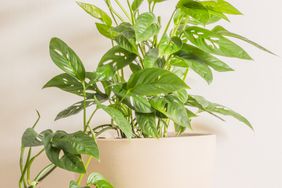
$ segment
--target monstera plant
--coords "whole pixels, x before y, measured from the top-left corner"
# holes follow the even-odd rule
[[[19,182],[19,188],[34,188],[57,167],[80,174],[78,180],[70,182],[70,188],[89,187],[94,185],[98,188],[108,188],[113,187],[102,175],[97,172],[90,174],[86,185],[81,185],[81,181],[87,170],[90,161],[94,158],[99,159],[99,150],[95,139],[105,132],[110,130],[115,131],[118,138],[156,138],[167,137],[170,126],[174,127],[174,135],[178,136],[192,128],[191,120],[202,112],[206,112],[222,120],[222,116],[232,116],[251,128],[253,128],[246,118],[229,108],[207,100],[203,97],[191,94],[189,84],[185,82],[189,71],[194,71],[209,84],[213,81],[213,72],[223,72],[234,71],[231,67],[220,59],[219,56],[248,60],[252,60],[249,54],[231,39],[239,39],[267,52],[272,53],[258,44],[215,24],[222,20],[229,21],[228,15],[241,15],[241,12],[229,3],[223,0],[198,1],[194,0],[180,0],[173,11],[169,20],[164,24],[163,19],[154,13],[157,5],[166,0],[127,0],[126,3],[118,0],[103,0],[109,10],[103,10],[92,4],[77,2],[80,7],[97,20],[96,26],[100,34],[110,41],[112,46],[98,61],[88,62],[98,66],[95,71],[85,69],[83,62],[70,46],[58,38],[52,38],[49,47],[51,59],[62,72],[46,83],[43,88],[58,88],[70,94],[80,96],[81,100],[59,112],[55,120],[59,120],[82,112],[82,124],[81,129],[73,133],[48,130],[38,133],[35,130],[39,117],[34,126],[25,131],[22,137],[20,165],[21,176]],[[31,177],[31,168],[34,161],[40,154],[46,154],[50,162],[37,176]],[[98,110],[102,110],[111,117],[108,123],[101,125],[93,125],[92,120]],[[82,156],[90,156],[87,160],[83,160]]]

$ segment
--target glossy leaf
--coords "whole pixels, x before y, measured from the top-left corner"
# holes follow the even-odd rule
[[[135,39],[135,32],[134,28],[130,23],[124,22],[120,24],[114,28],[115,31],[129,39]]]
[[[188,88],[184,81],[183,81],[178,77],[174,74],[169,71],[157,68],[149,68],[133,73],[128,82],[127,89],[131,92],[138,95],[146,96],[150,96],[162,94],[167,94],[181,89]]]
[[[182,47],[182,41],[177,37],[173,37],[171,38],[166,35],[161,39],[161,40],[159,44],[159,52],[160,56],[164,56],[164,55],[168,56],[179,51]]]
[[[188,117],[187,114],[184,104],[180,101],[174,96],[168,96],[164,97],[157,97],[153,98],[150,102],[153,108],[160,112],[166,116],[174,122],[179,125],[184,127],[188,127],[190,126],[190,122]]]
[[[277,54],[275,54],[269,50],[260,45],[259,44],[248,39],[247,38],[237,34],[230,32],[221,26],[216,26],[212,31],[216,33],[224,36],[236,38],[248,43],[258,48],[271,54],[275,55]]]
[[[232,5],[229,3],[223,0],[218,0],[216,1],[202,1],[201,4],[217,12],[229,14],[236,15],[241,15],[242,13]]]
[[[199,108],[201,110],[213,113],[222,114],[222,115],[231,116],[236,119],[242,122],[252,129],[253,129],[252,125],[250,123],[247,119],[238,113],[234,111],[229,108],[219,104],[211,102],[200,96],[189,96],[188,102],[188,106],[189,105]]]
[[[218,55],[243,59],[250,60],[252,59],[248,54],[246,51],[236,44],[223,36],[219,34],[200,27],[192,26],[194,27],[190,27],[185,30],[185,36],[195,45],[202,50],[211,53]]]
[[[150,13],[144,13],[140,15],[139,15],[134,26],[136,37],[137,42],[140,42],[145,41],[156,35],[159,31],[160,27],[158,23],[157,19],[154,14]]]
[[[85,78],[85,69],[80,59],[72,49],[64,42],[58,38],[52,38],[49,47],[50,55],[54,63],[61,69],[68,74],[76,78],[82,82]]]
[[[145,114],[137,113],[136,116],[137,122],[142,132],[142,134],[146,137],[150,137],[157,138],[161,135],[159,135],[156,123],[156,116],[153,114]]]
[[[87,185],[95,185],[96,188],[113,188],[113,186],[109,183],[107,179],[106,179],[100,174],[96,172],[92,173],[88,176],[87,182]]]
[[[100,23],[96,23],[96,26],[99,32],[99,33],[108,38],[113,40],[115,37],[119,35],[119,32],[115,31],[115,30],[112,26],[105,24]]]
[[[148,68],[157,67],[156,65],[156,61],[158,60],[159,53],[157,48],[152,48],[154,49],[150,49],[145,56],[143,62],[144,68]]]
[[[88,186],[84,186],[82,187],[77,184],[76,181],[74,181],[72,180],[69,185],[69,188],[91,188]]]
[[[134,54],[138,55],[138,52],[136,44],[134,40],[129,39],[123,35],[117,35],[119,36],[115,37],[115,40],[120,47]]]
[[[86,171],[82,160],[80,155],[76,154],[72,154],[62,150],[62,149],[60,148],[53,147],[52,143],[52,139],[54,135],[54,133],[49,133],[45,135],[44,140],[44,148],[47,156],[50,161],[55,165],[63,169],[74,172],[79,173],[85,173]],[[63,155],[62,152],[62,151],[63,151]]]
[[[75,78],[71,76],[66,73],[64,73],[57,76],[56,76],[46,83],[43,87],[43,88],[47,88],[54,87],[58,88],[64,91],[69,92],[74,94],[79,95],[81,96],[83,92],[83,87],[81,83]]]
[[[177,8],[181,9],[182,12],[185,13],[186,16],[188,16],[188,15],[200,22],[200,23],[205,24],[208,22],[209,18],[209,13],[205,6],[204,6],[199,2],[192,0],[180,0],[178,4],[177,3]]]
[[[127,120],[121,112],[117,109],[113,107],[107,106],[100,104],[98,104],[98,107],[102,109],[108,114],[109,114],[115,123],[120,129],[127,137],[127,138],[131,138],[133,134],[132,131],[131,126]]]
[[[95,18],[99,19],[100,20],[108,25],[112,25],[112,21],[110,17],[101,9],[97,7],[94,5],[88,3],[78,2],[77,2],[80,7],[87,12],[87,13]]]
[[[134,54],[118,46],[115,46],[109,50],[101,59],[99,65],[99,66],[110,65],[112,66],[114,70],[118,70],[126,66],[132,62],[136,57],[136,54]]]

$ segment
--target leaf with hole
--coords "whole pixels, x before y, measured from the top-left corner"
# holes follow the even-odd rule
[[[76,78],[82,82],[85,78],[85,69],[80,59],[72,49],[64,42],[61,39],[57,38],[52,38],[49,45],[50,56],[55,64],[66,73]]]
[[[190,41],[191,42],[199,48],[204,51],[218,55],[229,57],[244,59],[248,60],[252,60],[252,59],[246,51],[236,44],[223,36],[222,35],[212,31],[202,28],[194,26],[190,27],[188,27],[185,31],[185,35]]]
[[[90,15],[100,20],[108,25],[112,25],[112,21],[110,17],[108,16],[106,12],[105,12],[101,9],[94,5],[88,3],[78,2],[77,2],[80,7]]]
[[[230,116],[242,122],[252,129],[254,129],[253,128],[249,121],[244,117],[238,113],[234,111],[229,108],[219,104],[211,102],[200,96],[198,96],[192,95],[194,96],[189,96],[189,98],[187,102],[188,105],[199,108],[200,110],[213,113],[229,116]]]
[[[213,28],[212,32],[214,32],[221,35],[228,37],[231,37],[239,39],[252,45],[258,48],[271,54],[275,55],[277,54],[275,54],[269,50],[260,45],[259,44],[248,39],[247,38],[237,34],[230,32],[221,26],[215,26],[217,27]]]
[[[139,15],[134,26],[136,37],[137,42],[142,42],[147,40],[159,33],[160,27],[157,19],[153,13],[144,13],[140,15]]]
[[[167,94],[181,89],[188,88],[189,88],[184,81],[180,79],[177,75],[174,74],[169,71],[158,68],[147,68],[134,73],[133,73],[128,82],[127,86],[127,90],[135,94],[143,96],[152,96],[162,94]]]

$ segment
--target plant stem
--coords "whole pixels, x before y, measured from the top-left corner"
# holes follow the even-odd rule
[[[86,89],[85,82],[82,83],[83,89],[83,99],[84,97],[83,104],[83,126],[84,128],[83,129],[85,133],[87,129],[87,120],[85,119],[87,119],[86,115],[87,117],[86,110],[86,104],[87,106],[86,101],[87,98],[86,93]]]
[[[130,11],[131,19],[132,25],[136,24],[135,23],[135,19],[134,14],[131,7],[130,2],[131,1],[127,0],[127,4]]]
[[[40,154],[44,152],[44,149],[41,149],[38,153],[31,158],[28,164],[27,173],[27,180],[28,184],[32,183],[30,181],[30,172],[31,166],[33,162]]]
[[[172,20],[176,11],[176,9],[175,9],[172,14],[166,26],[162,36],[161,39],[164,37],[168,30]]]
[[[120,0],[114,0],[123,12],[128,19],[131,20],[131,17],[130,16],[125,9],[121,4],[119,1]]]
[[[77,181],[77,184],[80,186],[82,180],[86,173],[82,174],[81,173]],[[87,170],[90,164],[93,157],[91,156],[90,156],[87,161],[85,165],[85,169]]]
[[[122,22],[124,22],[123,18],[114,10],[110,2],[111,1],[106,1],[106,3],[109,9],[114,20],[117,26],[118,24],[114,16],[115,15],[116,15],[118,19]]]
[[[88,120],[86,125],[89,126],[90,123],[92,119],[96,112],[97,112],[98,108],[96,108],[92,113],[89,119]]]
[[[55,170],[56,166],[55,165],[51,163],[52,164],[47,165],[46,167],[41,170],[35,178],[34,181],[38,183],[44,179],[54,170]]]

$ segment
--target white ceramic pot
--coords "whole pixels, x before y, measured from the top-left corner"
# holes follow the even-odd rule
[[[95,171],[104,175],[114,186],[114,188],[213,188],[213,182],[216,144],[216,137],[213,135],[199,135],[185,135],[181,137],[173,137],[157,139],[133,139],[129,140],[125,139],[98,139],[98,143],[100,151],[100,162],[94,161],[89,170],[91,172]]]

